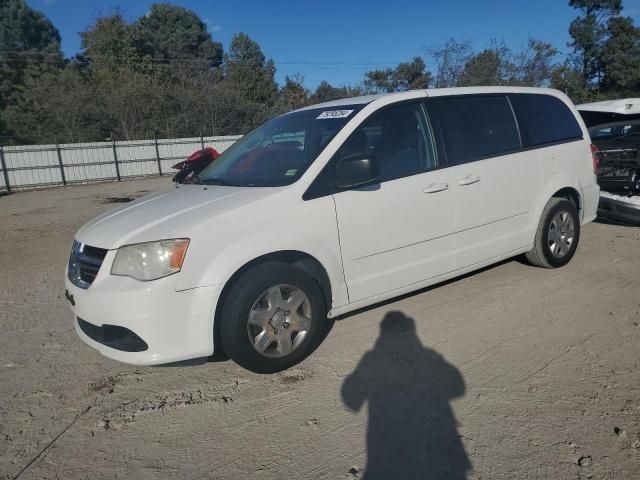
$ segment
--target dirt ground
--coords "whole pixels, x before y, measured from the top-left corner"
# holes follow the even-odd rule
[[[566,268],[552,271],[534,268],[513,260],[451,282],[395,300],[339,320],[321,347],[299,367],[270,377],[251,374],[229,361],[187,366],[137,368],[106,359],[77,339],[63,293],[63,273],[74,232],[86,221],[118,202],[171,186],[168,178],[19,193],[0,198],[0,478],[37,478],[340,479],[365,478],[478,479],[640,479],[640,229],[599,223],[585,226],[576,257]]]

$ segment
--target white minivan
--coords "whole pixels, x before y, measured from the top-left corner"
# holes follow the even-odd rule
[[[303,108],[272,119],[234,144],[190,184],[142,198],[92,220],[77,232],[66,272],[66,295],[73,311],[76,331],[84,341],[108,357],[133,364],[149,365],[174,362],[222,353],[249,370],[264,373],[281,371],[305,359],[327,335],[336,316],[469,272],[523,253],[533,265],[550,268],[563,266],[575,255],[582,225],[595,219],[599,194],[589,134],[570,100],[558,90],[500,87],[422,90],[345,99]]]

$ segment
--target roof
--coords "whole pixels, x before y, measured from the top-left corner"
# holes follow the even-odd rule
[[[295,111],[301,111],[319,108],[328,108],[347,105],[367,104],[379,98],[385,97],[389,95],[398,95],[402,93],[392,93],[390,94],[378,94],[345,98],[340,99],[321,103],[307,106]]]
[[[301,111],[319,108],[329,108],[349,105],[366,104],[370,103],[376,100],[383,99],[390,100],[393,96],[393,100],[400,101],[406,99],[416,98],[417,94],[422,92],[424,96],[431,97],[450,95],[459,95],[497,93],[527,93],[550,94],[556,96],[562,96],[563,94],[557,90],[545,88],[523,87],[495,86],[485,86],[483,87],[460,87],[422,90],[412,90],[401,92],[388,93],[345,98],[304,107],[295,111]],[[640,98],[638,101],[640,106]]]
[[[612,100],[606,101],[596,102],[578,105],[576,108],[580,111],[588,111],[597,112],[614,113],[626,115],[640,114],[640,98],[627,98],[625,99]]]
[[[483,94],[502,93],[500,94],[517,93],[543,94],[566,98],[564,94],[557,90],[549,88],[529,87],[503,86],[478,86],[474,87],[459,87],[432,89],[426,90],[428,96],[431,97],[460,95]]]

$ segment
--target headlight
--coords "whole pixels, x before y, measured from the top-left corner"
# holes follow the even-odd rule
[[[111,268],[111,275],[128,276],[141,281],[148,281],[157,279],[180,272],[189,243],[189,239],[171,239],[123,246],[119,248]]]

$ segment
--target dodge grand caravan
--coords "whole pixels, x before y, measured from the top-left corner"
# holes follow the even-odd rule
[[[581,226],[595,219],[599,193],[588,132],[570,100],[559,92],[547,89],[485,87],[427,90],[346,99],[307,107],[272,119],[238,141],[188,185],[151,195],[95,218],[77,232],[64,279],[77,333],[84,341],[108,357],[133,364],[161,364],[223,353],[245,368],[264,373],[279,371],[300,362],[320,344],[337,316],[456,276],[523,253],[534,266],[554,268],[567,264],[576,252]]]

